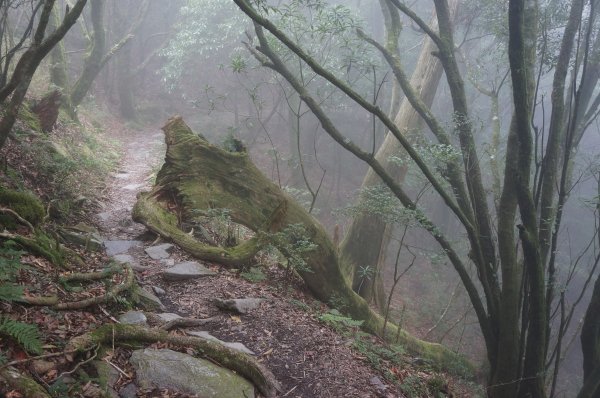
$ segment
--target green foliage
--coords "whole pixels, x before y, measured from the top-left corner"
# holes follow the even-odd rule
[[[293,305],[307,312],[309,312],[313,309],[310,306],[303,302],[299,300],[295,299],[289,299],[289,302]]]
[[[8,336],[14,339],[21,344],[26,351],[35,354],[41,354],[43,350],[42,347],[42,343],[39,330],[36,325],[19,322],[3,316],[0,320],[0,334]]]
[[[276,233],[268,234],[269,243],[283,254],[287,260],[287,267],[289,271],[304,272],[313,272],[305,260],[305,256],[317,249],[317,245],[312,242],[303,224],[290,224],[280,231]]]
[[[347,298],[344,297],[338,293],[334,292],[335,293],[331,294],[328,300],[328,304],[333,308],[341,311],[345,311],[348,306],[348,303]]]
[[[13,284],[18,276],[18,272],[22,269],[23,265],[21,263],[20,259],[24,252],[15,249],[13,241],[8,241],[4,243],[0,249],[0,301],[14,301],[20,299],[23,294],[23,288]]]
[[[33,225],[37,225],[41,223],[45,215],[45,210],[40,200],[33,194],[29,192],[23,192],[0,188],[0,206],[7,207],[11,209]],[[4,214],[0,216],[0,224],[6,228],[14,228],[16,225],[15,221],[11,215]]]
[[[175,36],[160,54],[168,61],[161,71],[164,84],[173,91],[179,83],[186,75],[186,71],[195,70],[189,66],[196,65],[196,60],[209,58],[215,56],[223,56],[222,51],[227,49],[231,51],[238,47],[245,29],[249,26],[248,21],[233,2],[218,0],[187,0],[185,5],[181,7]],[[240,63],[232,63],[232,67],[235,71],[240,69]]]
[[[364,322],[355,320],[349,317],[343,316],[339,311],[335,309],[331,309],[330,311],[319,316],[319,320],[329,325],[339,333],[347,334],[349,332],[353,332],[360,328]]]
[[[2,283],[0,281],[0,301],[16,301],[20,299],[23,295],[24,291],[23,287],[15,285]]]
[[[247,151],[242,141],[235,136],[235,129],[230,129],[223,140],[222,144],[222,148],[229,152],[238,153],[244,153]]]
[[[246,280],[250,282],[255,283],[261,282],[267,279],[267,277],[262,271],[259,267],[252,267],[248,270],[240,273],[240,276]]]
[[[383,372],[387,379],[393,382],[396,382],[396,376],[389,371],[389,367],[401,365],[405,351],[403,347],[399,345],[383,345],[374,341],[371,335],[362,332],[358,332],[355,337],[352,346],[352,348],[366,358],[371,367],[379,371]]]

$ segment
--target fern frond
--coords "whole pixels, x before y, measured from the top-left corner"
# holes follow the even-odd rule
[[[21,344],[26,351],[35,354],[41,354],[43,350],[42,347],[42,343],[39,330],[36,325],[15,321],[6,317],[0,318],[0,333],[8,336],[14,339]]]
[[[10,302],[19,300],[23,295],[24,291],[22,286],[13,285],[7,284],[0,284],[0,301],[6,301]]]

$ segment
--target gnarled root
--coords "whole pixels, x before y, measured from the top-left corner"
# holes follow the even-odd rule
[[[274,397],[280,389],[279,384],[272,373],[255,359],[247,355],[223,346],[217,343],[199,338],[169,335],[166,331],[158,329],[151,329],[140,326],[132,325],[113,324],[103,326],[96,330],[74,338],[67,344],[66,351],[86,351],[98,344],[115,344],[134,341],[147,343],[164,342],[182,348],[192,348],[196,350],[203,356],[215,361],[219,364],[240,374],[252,382],[265,397]]]
[[[111,299],[132,288],[134,284],[134,274],[132,269],[127,264],[124,269],[126,273],[123,283],[114,286],[108,291],[104,295],[93,297],[83,300],[72,302],[67,302],[61,303],[56,296],[44,297],[22,297],[21,301],[31,305],[49,306],[56,310],[79,310],[94,305],[104,303]]]

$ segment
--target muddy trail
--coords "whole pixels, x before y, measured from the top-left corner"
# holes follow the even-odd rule
[[[134,222],[131,217],[131,211],[139,192],[150,189],[164,155],[163,133],[158,131],[135,132],[117,137],[123,144],[123,156],[118,169],[109,180],[102,209],[95,218],[96,226],[104,238],[107,255],[119,261],[131,263],[138,283],[162,302],[164,312],[184,317],[211,318],[211,322],[200,327],[172,329],[171,334],[192,335],[196,332],[207,332],[214,338],[241,346],[271,370],[281,385],[280,397],[404,397],[401,393],[367,363],[367,358],[351,347],[355,341],[346,334],[340,334],[318,319],[328,308],[311,298],[299,281],[288,281],[285,273],[275,264],[261,269],[261,280],[250,282],[234,270],[229,270],[216,264],[200,263],[207,270],[204,277],[168,276],[168,269],[197,261],[175,246],[161,240],[142,225]],[[172,395],[153,395],[135,385],[136,378],[120,376],[113,381],[113,387],[120,397],[137,389],[137,396],[192,396],[165,385]],[[216,305],[215,299],[238,299],[260,298],[257,306],[243,314],[222,310]],[[125,362],[131,352],[122,353]],[[124,314],[112,314],[115,319]]]

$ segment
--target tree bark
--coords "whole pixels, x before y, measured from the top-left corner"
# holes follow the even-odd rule
[[[583,325],[581,332],[581,344],[583,355],[583,360],[584,384],[578,397],[600,398],[600,317],[598,316],[600,313],[600,275],[596,280],[591,300],[586,312]]]
[[[382,281],[385,253],[391,239],[391,231],[387,230],[386,223],[378,217],[364,213],[354,218],[341,247],[341,252],[348,264],[349,269],[345,271],[352,281],[353,289],[364,298],[369,301],[373,300],[377,307],[381,308],[384,304]],[[416,66],[410,81],[411,86],[415,88],[418,96],[429,109],[434,100],[443,71],[440,60],[433,54],[437,51],[437,47],[430,38],[426,37]],[[402,184],[407,172],[407,167],[394,164],[389,161],[390,157],[402,151],[402,147],[394,135],[388,132],[375,157],[398,183]],[[424,126],[423,120],[405,97],[393,121],[403,133],[408,137],[420,135],[420,131]],[[383,183],[373,170],[369,169],[363,181],[361,189],[373,187]],[[375,277],[368,281],[363,281],[359,273],[359,266],[372,266],[376,268]],[[388,36],[387,50],[397,48],[397,38],[391,44]],[[396,28],[391,20],[386,25],[387,30],[393,32]],[[437,19],[434,15],[431,22],[432,30],[437,28]],[[453,0],[450,6],[454,15],[457,7],[457,1]],[[387,6],[391,12],[392,7],[382,3],[382,9]],[[386,33],[392,37],[395,33]],[[361,242],[360,246],[355,244]]]

